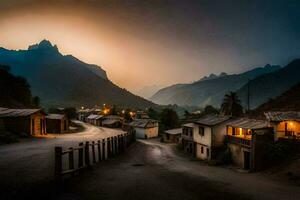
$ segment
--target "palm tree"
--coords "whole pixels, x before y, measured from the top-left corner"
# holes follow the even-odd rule
[[[240,100],[235,92],[230,92],[224,96],[223,102],[221,106],[221,113],[225,115],[237,116],[241,116],[243,113],[243,108]]]

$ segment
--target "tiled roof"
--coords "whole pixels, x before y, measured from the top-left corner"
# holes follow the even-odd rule
[[[275,122],[290,120],[300,121],[300,112],[292,111],[287,111],[285,112],[266,112],[264,113],[266,117],[269,121],[277,121]]]
[[[167,130],[164,132],[172,135],[182,134],[182,128],[178,128],[174,129]]]
[[[149,122],[150,123],[154,123],[158,122],[157,120],[149,119],[136,119],[130,123],[128,124],[131,126],[135,127],[139,127],[143,128],[148,127]],[[157,125],[153,124],[155,125],[151,127],[153,127]]]
[[[231,117],[232,116],[228,116],[213,114],[209,114],[211,115],[206,115],[196,120],[195,123],[196,123],[208,126],[214,126],[218,124],[222,123],[230,119]]]
[[[66,116],[62,114],[50,114],[45,117],[48,119],[54,119],[61,120]]]
[[[268,122],[264,120],[260,120],[245,118],[240,118],[228,122],[227,125],[230,126],[238,128],[251,129],[258,129],[267,128],[269,127]]]
[[[0,107],[0,117],[21,117],[28,116],[37,112],[41,111],[41,109],[12,109]]]

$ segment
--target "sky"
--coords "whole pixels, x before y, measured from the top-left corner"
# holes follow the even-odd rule
[[[99,65],[105,70],[112,81],[120,86],[134,92],[139,91],[146,86],[166,86],[177,83],[185,83],[192,82],[212,73],[239,73],[255,67],[262,66],[268,63],[284,65],[295,58],[300,57],[300,1],[284,0],[280,1],[272,0],[199,0],[101,0],[0,0],[0,46],[9,49],[27,49],[29,45],[37,43],[43,39],[47,39],[56,44],[62,54],[71,54],[85,62]]]

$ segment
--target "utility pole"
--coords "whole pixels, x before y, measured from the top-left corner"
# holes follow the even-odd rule
[[[248,113],[250,110],[250,79],[248,79],[247,90],[247,99]]]

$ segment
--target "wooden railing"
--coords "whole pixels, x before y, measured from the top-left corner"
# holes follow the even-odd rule
[[[249,139],[247,139],[239,137],[228,135],[227,136],[228,142],[231,143],[242,145],[247,147],[251,147],[251,140]]]
[[[115,156],[123,152],[131,143],[135,141],[135,135],[134,131],[130,131],[130,132],[116,136],[111,137],[104,139],[90,142],[90,141],[83,142],[79,143],[78,147],[71,147],[65,150],[60,146],[55,146],[55,177],[56,181],[61,181],[63,178],[63,176],[69,174],[74,175],[76,171],[78,171],[84,168],[88,168],[95,164],[114,156]],[[66,167],[63,167],[65,163]]]

